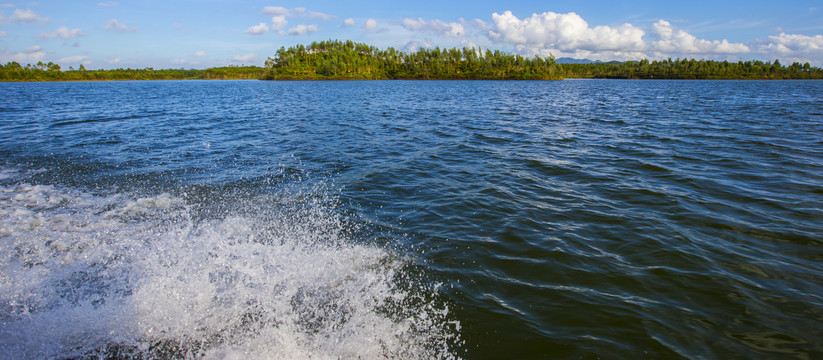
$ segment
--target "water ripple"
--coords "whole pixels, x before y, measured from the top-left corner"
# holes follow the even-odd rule
[[[191,192],[194,208],[239,208],[236,193],[258,194],[313,175],[334,180],[344,209],[374,230],[359,242],[388,244],[416,260],[429,276],[440,280],[466,344],[456,352],[470,358],[637,358],[639,353],[652,358],[823,357],[823,297],[823,226],[823,104],[823,83],[812,81],[572,81],[550,82],[194,82],[2,84],[0,91],[6,100],[0,111],[0,166],[30,170],[29,182],[82,188],[127,189],[138,192]]]

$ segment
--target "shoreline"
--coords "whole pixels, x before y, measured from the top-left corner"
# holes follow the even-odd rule
[[[673,80],[718,81],[727,81],[731,80],[742,81],[819,81],[823,79],[815,78],[754,78],[738,77],[716,78],[686,78],[680,77],[674,78],[647,78],[635,77],[631,78],[621,77],[573,77],[553,79],[514,79],[510,78],[486,79],[454,78],[430,78],[426,79],[414,78],[388,78],[384,79],[362,78],[281,78],[275,79],[253,78],[247,78],[239,77],[237,78],[215,78],[211,79],[197,78],[176,78],[154,79],[37,79],[0,79],[0,83],[30,83],[53,82],[114,82],[137,81],[235,81],[239,80],[248,81],[355,81],[552,81],[575,80],[646,80],[650,81]]]

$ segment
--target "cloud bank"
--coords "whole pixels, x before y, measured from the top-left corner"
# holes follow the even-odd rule
[[[743,43],[731,42],[726,39],[716,40],[702,39],[674,26],[668,21],[660,19],[647,28],[639,27],[628,23],[618,26],[591,26],[579,15],[573,12],[563,14],[551,12],[537,13],[525,18],[519,18],[510,11],[506,11],[501,14],[493,12],[491,25],[479,19],[469,24],[482,32],[485,38],[499,45],[511,47],[519,53],[526,55],[586,57],[595,60],[636,60],[642,58],[688,57],[710,59],[738,59],[749,58],[770,59],[777,58],[798,62],[823,59],[823,35],[811,36],[785,33]],[[438,29],[444,34],[442,21],[409,21],[405,19],[402,27],[411,30]]]
[[[643,40],[644,31],[629,24],[625,24],[618,27],[598,26],[591,28],[584,19],[575,13],[561,14],[550,12],[535,14],[522,20],[513,15],[511,11],[506,11],[502,14],[492,13],[493,27],[488,34],[492,40],[535,48],[551,48],[566,51],[582,50],[593,51],[641,51],[645,49],[645,44]]]

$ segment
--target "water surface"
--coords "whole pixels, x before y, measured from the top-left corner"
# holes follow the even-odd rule
[[[428,81],[314,82],[199,81],[0,84],[0,297],[0,352],[14,358],[79,358],[101,355],[159,357],[252,357],[526,358],[814,358],[823,355],[823,109],[823,81],[643,81],[569,80],[560,82]]]

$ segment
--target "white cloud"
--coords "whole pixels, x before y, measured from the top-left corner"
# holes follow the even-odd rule
[[[289,13],[289,9],[283,8],[285,7],[273,6],[268,6],[264,7],[263,12],[268,15],[279,16],[287,16]]]
[[[248,53],[250,54],[238,55],[233,57],[232,59],[234,62],[238,62],[245,63],[256,61],[258,57],[258,55],[254,53]]]
[[[25,51],[16,53],[11,53],[4,51],[0,52],[0,62],[5,63],[10,61],[14,61],[23,64],[27,64],[36,63],[43,60],[45,58],[46,54],[40,46],[35,45],[28,48]]]
[[[421,18],[416,19],[404,18],[401,24],[404,28],[413,31],[424,31],[433,32],[444,35],[453,37],[462,36],[465,34],[465,30],[462,24],[456,23],[455,22],[447,23],[440,20],[434,20],[426,21]]]
[[[66,26],[58,28],[54,33],[43,33],[39,36],[44,39],[51,39],[56,38],[67,39],[74,38],[79,36],[83,36],[86,34],[79,29],[70,29]]]
[[[11,61],[15,61],[21,63],[34,63],[42,61],[45,57],[45,52],[39,51],[40,52],[26,53],[18,53],[11,56]]]
[[[479,54],[480,52],[480,47],[476,44],[473,42],[466,40],[461,40],[461,45],[463,48],[474,49],[475,51],[475,53]]]
[[[510,11],[506,11],[502,14],[492,13],[493,24],[492,29],[488,33],[489,37],[495,41],[521,45],[534,49],[548,49],[552,48],[567,51],[579,50],[600,51],[642,51],[645,46],[643,39],[644,31],[629,24],[625,24],[618,27],[600,26],[590,28],[587,22],[575,13],[560,14],[551,12],[536,14],[522,20],[513,15]]]
[[[107,2],[98,2],[98,4],[97,5],[101,7],[112,7],[118,5],[119,3],[115,1],[109,1]]]
[[[7,33],[3,31],[0,31],[0,37],[4,37],[7,36]]]
[[[823,35],[808,36],[806,35],[781,33],[775,36],[770,36],[766,39],[757,40],[750,43],[756,53],[769,58],[779,58],[784,59],[784,62],[808,62],[819,65],[823,56]]]
[[[45,19],[39,16],[30,9],[26,9],[25,11],[18,9],[17,8],[9,19],[15,22],[22,23],[33,23],[45,20]]]
[[[312,11],[308,11],[304,8],[300,7],[289,9],[284,7],[276,6],[267,6],[263,8],[263,12],[268,15],[276,16],[293,17],[307,18],[314,19],[329,20],[335,18],[335,16],[328,14],[320,12]]]
[[[473,21],[473,25],[478,28],[485,32],[492,30],[491,26],[490,26],[484,21],[480,19],[476,19]]]
[[[378,24],[376,20],[371,18],[367,20],[366,21],[363,26],[363,29],[368,30],[374,30],[377,26]]]
[[[823,35],[780,34],[744,43],[731,42],[726,39],[718,40],[701,39],[674,26],[666,20],[659,20],[644,30],[629,23],[618,26],[590,26],[585,20],[575,13],[560,14],[547,12],[520,19],[514,16],[509,10],[500,14],[492,13],[492,22],[488,24],[481,20],[475,20],[470,26],[485,31],[491,41],[511,46],[518,53],[529,56],[533,55],[582,58],[597,60],[635,60],[643,58],[691,57],[710,59],[742,59],[755,57],[762,59],[779,59],[785,64],[796,61],[818,64],[823,57]],[[402,25],[409,29],[437,29],[437,23],[408,20]]]
[[[118,32],[133,32],[137,30],[137,28],[133,27],[131,28],[122,23],[115,19],[111,19],[103,28],[103,29],[110,30]]]
[[[271,28],[275,31],[282,35],[283,34],[284,34],[283,28],[285,28],[288,23],[284,15],[276,15],[272,17],[271,22]]]
[[[266,24],[261,22],[257,25],[249,27],[245,32],[246,34],[259,35],[265,34],[265,33],[269,31],[269,26]]]
[[[2,3],[4,4],[0,4],[0,8],[10,8],[14,7],[14,4],[6,3]]]
[[[61,58],[57,61],[60,63],[82,63],[87,61],[88,57],[84,55],[79,55],[77,56],[73,56]]]
[[[348,18],[343,21],[343,23],[338,27],[350,27],[355,25],[355,22],[353,18]]]
[[[410,41],[403,46],[403,51],[410,53],[416,52],[421,48],[431,48],[433,47],[433,43],[429,41],[419,42],[421,41]]]
[[[320,12],[319,12],[310,11],[305,13],[305,15],[301,15],[309,18],[316,19],[327,20],[325,21],[335,18],[335,16],[328,14]]]
[[[743,44],[737,43],[730,43],[725,39],[721,41],[716,40],[712,41],[700,39],[682,30],[675,30],[670,23],[664,20],[659,20],[652,26],[651,35],[659,39],[649,44],[652,50],[664,53],[685,54],[738,54],[751,52],[749,47]]]
[[[204,51],[198,51],[193,54],[193,56],[198,57],[202,57],[207,56],[206,52]]]
[[[289,29],[288,30],[288,34],[291,35],[302,35],[315,32],[319,30],[318,29],[316,25],[310,25],[300,24],[296,26]]]
[[[109,60],[108,63],[111,64],[116,64],[121,62],[121,58],[117,57],[119,58],[114,58]]]

